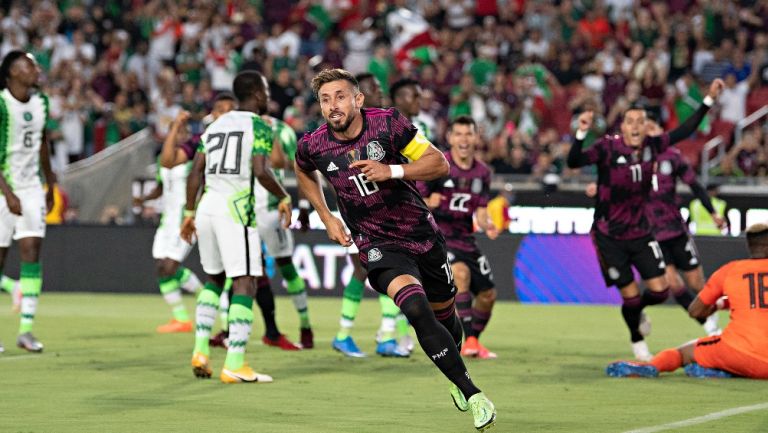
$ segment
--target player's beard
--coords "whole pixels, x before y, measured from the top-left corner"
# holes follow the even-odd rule
[[[333,121],[328,120],[328,124],[333,131],[342,133],[346,131],[350,126],[353,121],[355,120],[355,116],[352,114],[346,116],[346,121],[336,126]]]

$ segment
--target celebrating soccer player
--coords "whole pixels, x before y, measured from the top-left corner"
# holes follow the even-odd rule
[[[199,297],[196,315],[196,328],[209,333],[215,321],[219,298],[226,277],[232,278],[233,297],[229,310],[229,342],[227,355],[220,377],[223,383],[258,382],[272,382],[271,376],[257,373],[244,362],[245,351],[251,331],[253,316],[252,306],[255,293],[255,277],[262,276],[261,244],[256,226],[254,180],[279,199],[278,211],[286,228],[290,222],[291,209],[290,197],[275,178],[268,161],[272,148],[272,130],[261,118],[268,97],[266,79],[257,71],[245,71],[238,74],[233,83],[233,90],[239,102],[240,111],[231,111],[222,115],[208,127],[201,138],[200,150],[196,154],[188,181],[185,217],[182,227],[182,237],[189,242],[197,231],[202,266],[211,281],[206,284]],[[192,361],[193,371],[199,377],[210,377],[208,335],[196,335],[195,347]],[[204,174],[206,187],[196,213],[196,197]]]
[[[492,240],[498,236],[498,231],[490,219],[486,207],[490,198],[490,169],[481,161],[475,158],[474,153],[478,135],[477,127],[472,117],[460,116],[450,122],[448,134],[449,151],[444,154],[450,165],[449,176],[423,184],[423,195],[446,239],[455,283],[458,290],[456,297],[457,312],[462,323],[466,340],[461,350],[461,355],[489,359],[496,358],[496,354],[484,347],[478,340],[489,320],[496,296],[490,265],[486,257],[480,250],[473,235],[474,229],[473,215],[477,216],[477,224]]]
[[[396,109],[363,109],[364,98],[353,75],[341,68],[321,71],[312,81],[312,88],[320,103],[322,113],[327,123],[300,140],[295,161],[298,184],[319,215],[327,230],[330,239],[348,247],[354,239],[373,288],[393,299],[415,329],[419,343],[428,356],[452,383],[451,394],[456,405],[462,412],[471,409],[475,427],[482,431],[495,424],[496,412],[492,403],[472,382],[458,350],[462,337],[462,329],[455,312],[454,287],[444,239],[414,184],[418,180],[428,181],[447,175],[449,168],[444,156]],[[317,173],[319,169],[336,191],[340,213],[351,233],[346,232],[344,223],[333,215],[327,206]]]
[[[601,265],[606,284],[618,288],[623,299],[622,314],[630,333],[633,352],[637,359],[647,361],[652,357],[640,328],[644,307],[665,302],[669,292],[664,276],[666,266],[658,242],[653,238],[651,226],[643,210],[652,188],[653,168],[657,162],[659,154],[665,151],[668,147],[692,134],[723,89],[723,81],[718,79],[711,83],[707,97],[695,113],[675,130],[653,137],[647,135],[645,110],[639,107],[631,107],[625,112],[621,126],[621,135],[607,136],[597,141],[587,150],[582,149],[583,141],[592,124],[593,113],[588,111],[580,114],[578,118],[578,128],[568,156],[568,166],[574,168],[597,164],[598,186],[592,235]],[[638,270],[648,289],[641,294],[632,272],[632,265]]]
[[[725,225],[724,219],[715,210],[705,188],[697,181],[695,172],[682,156],[678,148],[670,147],[658,156],[654,169],[650,199],[645,209],[653,230],[654,236],[659,243],[666,266],[665,278],[676,301],[686,310],[694,298],[688,288],[699,294],[705,283],[703,271],[694,242],[688,233],[687,226],[680,213],[679,207],[680,202],[676,187],[678,178],[689,185],[693,193],[700,201],[721,228]],[[720,334],[716,313],[705,319],[697,319],[703,326],[708,335]],[[649,119],[649,135],[659,135],[662,131],[655,122]],[[682,272],[682,280],[678,271]]]
[[[689,312],[692,317],[702,319],[712,315],[718,308],[729,308],[731,320],[721,335],[700,338],[676,348],[662,351],[648,363],[616,362],[609,365],[606,371],[609,376],[620,377],[657,377],[659,372],[671,372],[683,366],[687,375],[697,377],[726,377],[737,376],[760,379],[768,379],[768,289],[768,224],[756,224],[747,229],[746,240],[751,258],[742,260],[735,260],[721,267],[709,279],[705,287],[690,304]]]
[[[43,346],[31,332],[42,286],[40,252],[46,228],[45,220],[46,210],[52,207],[56,178],[50,167],[49,149],[45,129],[49,114],[48,96],[36,90],[40,69],[32,54],[20,51],[10,51],[0,65],[0,156],[0,190],[4,198],[0,201],[0,273],[3,267],[8,249],[13,240],[18,240],[21,260],[20,281],[21,297],[20,310],[21,314],[17,346],[31,352],[42,352]],[[42,171],[49,189],[44,190],[39,174]],[[0,353],[4,349],[0,343]]]

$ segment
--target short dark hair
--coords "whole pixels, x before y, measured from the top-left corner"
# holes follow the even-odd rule
[[[315,96],[319,98],[319,89],[325,84],[335,81],[343,80],[348,82],[354,86],[355,93],[359,93],[359,84],[357,79],[347,70],[338,68],[334,69],[324,69],[312,79],[311,84],[312,89]]]
[[[622,114],[622,121],[626,116],[626,114],[630,111],[642,111],[647,115],[648,112],[645,106],[641,104],[636,103],[632,103],[627,109],[626,108]]]
[[[768,224],[761,223],[751,225],[746,231],[746,236],[747,244],[751,254],[755,258],[768,258],[765,254],[768,254]]]
[[[5,56],[0,64],[0,89],[3,89],[7,87],[7,82],[10,72],[11,67],[16,60],[23,57],[27,56],[26,52],[19,50],[12,50]]]
[[[214,104],[220,101],[237,101],[237,99],[234,93],[227,91],[223,91],[218,93],[215,97],[213,101]]]
[[[462,125],[469,125],[473,127],[474,131],[477,131],[477,125],[475,121],[472,117],[465,115],[460,115],[450,121],[449,128],[450,132],[453,130],[453,126],[457,124]]]
[[[363,72],[365,73],[360,73],[354,76],[359,85],[359,83],[369,79],[376,79],[375,75],[369,72]]]
[[[413,79],[409,78],[405,78],[398,80],[391,85],[390,90],[390,99],[394,102],[396,96],[399,92],[402,89],[409,86],[420,86],[419,82]]]
[[[260,72],[253,70],[246,70],[237,74],[233,83],[233,92],[235,96],[239,101],[243,101],[253,96],[256,91],[265,90],[264,77]]]

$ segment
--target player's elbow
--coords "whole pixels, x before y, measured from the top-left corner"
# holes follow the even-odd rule
[[[438,178],[443,177],[448,175],[450,171],[450,166],[446,158],[441,156],[439,162],[436,166],[436,172],[435,178]]]

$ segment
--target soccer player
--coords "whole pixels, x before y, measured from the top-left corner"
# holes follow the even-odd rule
[[[697,197],[720,227],[725,226],[725,221],[715,210],[704,187],[697,181],[695,172],[685,160],[677,148],[670,147],[658,155],[654,169],[650,199],[646,205],[645,210],[652,227],[654,236],[659,243],[666,266],[665,279],[677,303],[687,310],[694,298],[689,289],[698,294],[702,289],[705,281],[703,271],[693,239],[689,235],[686,224],[681,215],[679,207],[680,201],[676,188],[678,179],[689,185],[695,197]],[[717,320],[718,315],[714,314],[706,319],[698,319],[708,336],[721,333]],[[663,132],[654,121],[648,120],[650,135],[659,135]],[[682,271],[683,279],[678,273]]]
[[[290,222],[291,208],[290,197],[277,181],[269,167],[268,159],[272,148],[272,130],[260,117],[267,100],[267,81],[259,72],[243,71],[236,76],[232,87],[241,109],[223,114],[205,129],[187,184],[187,199],[181,236],[189,243],[197,233],[202,266],[210,280],[199,294],[196,315],[196,337],[192,361],[193,371],[197,377],[210,377],[212,373],[209,363],[209,335],[216,318],[219,299],[226,277],[232,278],[232,299],[228,314],[229,326],[229,342],[225,362],[220,377],[223,383],[272,382],[271,376],[257,373],[244,362],[245,349],[250,336],[253,319],[252,305],[256,287],[255,278],[262,275],[261,244],[256,226],[254,182],[257,181],[280,200],[278,211],[285,228]],[[196,198],[204,174],[206,186],[196,213]]]
[[[314,347],[313,334],[309,318],[306,288],[305,282],[298,274],[292,260],[294,245],[293,233],[280,225],[277,207],[279,199],[261,187],[256,185],[256,207],[259,235],[266,245],[267,251],[273,257],[282,276],[286,283],[287,291],[291,298],[300,320],[300,338],[301,348],[310,349]],[[272,128],[273,134],[277,139],[278,143],[273,150],[283,164],[273,165],[274,174],[281,184],[284,180],[284,167],[291,166],[295,154],[297,138],[295,133],[289,125],[279,119],[266,115],[261,117]],[[261,339],[265,344],[273,346],[287,346],[285,336],[280,335],[276,338],[266,335]],[[268,285],[269,281],[261,282]],[[263,112],[267,110],[265,105]]]
[[[40,68],[32,55],[22,51],[10,51],[0,64],[0,156],[0,191],[3,197],[0,201],[0,273],[3,267],[8,249],[14,239],[18,242],[20,253],[20,282],[21,296],[20,311],[21,315],[17,341],[17,346],[31,352],[42,352],[43,346],[31,332],[33,326],[42,284],[40,252],[46,228],[45,219],[47,211],[53,204],[53,194],[56,178],[51,169],[48,144],[45,128],[49,114],[48,96],[37,90]],[[41,171],[50,187],[44,191],[40,175]],[[4,351],[0,343],[0,352]]]
[[[491,172],[488,166],[474,156],[478,135],[477,127],[472,117],[460,116],[451,121],[447,137],[450,148],[444,154],[450,165],[449,176],[422,184],[424,197],[447,241],[448,255],[457,289],[456,302],[457,313],[462,323],[466,340],[461,350],[461,355],[489,359],[497,358],[496,354],[484,347],[478,340],[490,319],[496,295],[489,262],[478,246],[473,235],[474,229],[474,215],[480,229],[484,231],[490,239],[496,239],[499,233],[489,216],[486,207],[490,199],[490,184]]]
[[[672,372],[684,365],[686,374],[697,377],[726,377],[737,376],[760,379],[768,379],[768,289],[768,224],[756,224],[747,229],[746,240],[750,255],[749,259],[731,261],[712,274],[704,288],[690,304],[689,313],[694,318],[703,319],[713,314],[717,308],[730,308],[730,321],[721,335],[703,337],[676,348],[662,351],[648,363],[641,363],[621,361],[610,364],[606,371],[609,376],[622,377],[634,376],[655,377],[661,372]]]
[[[432,134],[427,124],[417,118],[421,109],[421,85],[416,81],[409,78],[405,78],[397,81],[390,86],[390,98],[394,107],[398,109],[402,114],[406,115],[409,119],[426,138],[433,139]]]
[[[575,168],[596,164],[598,173],[598,186],[592,234],[606,284],[618,288],[623,300],[622,315],[630,332],[633,353],[637,359],[648,361],[651,356],[641,328],[643,309],[647,306],[665,302],[669,292],[664,276],[666,266],[658,242],[653,238],[651,226],[643,210],[652,188],[653,169],[659,154],[665,151],[668,147],[692,134],[723,89],[723,81],[718,79],[711,83],[707,97],[695,113],[675,130],[653,137],[647,135],[645,110],[638,107],[631,107],[625,112],[621,126],[621,135],[607,136],[598,140],[587,150],[582,149],[583,141],[591,127],[593,116],[591,111],[582,112],[578,117],[578,128],[567,159],[568,167]],[[632,265],[638,270],[648,289],[641,294],[632,272]]]
[[[163,208],[162,217],[153,242],[152,255],[155,260],[159,287],[164,299],[172,309],[173,318],[167,323],[157,327],[158,333],[192,332],[192,322],[182,300],[181,289],[194,294],[202,285],[197,276],[190,270],[180,264],[191,251],[192,246],[181,239],[180,232],[183,211],[186,199],[186,182],[191,162],[168,168],[158,164],[157,185],[149,194],[134,198],[134,206],[141,206],[147,201],[163,197]],[[186,111],[182,111],[177,116],[164,142],[163,147],[175,148],[189,139],[186,124],[190,114]]]
[[[312,88],[319,101],[326,124],[301,139],[296,155],[295,168],[299,187],[315,209],[325,226],[330,240],[349,247],[353,240],[360,251],[360,257],[374,289],[391,297],[415,329],[419,343],[432,361],[451,382],[451,395],[459,411],[472,410],[475,428],[482,431],[495,424],[496,412],[492,403],[472,382],[458,350],[462,337],[462,329],[455,312],[454,287],[444,239],[414,184],[418,180],[428,181],[446,175],[449,168],[444,156],[396,109],[362,109],[364,98],[353,75],[342,69],[322,70],[312,81]],[[344,223],[330,212],[322,192],[317,170],[322,172],[337,194],[340,213],[351,233],[347,233]]]
[[[350,357],[363,357],[367,356],[358,347],[350,334],[362,299],[368,272],[362,266],[357,248],[354,243],[346,249],[353,265],[353,274],[344,289],[343,294],[340,328],[332,343],[332,348]],[[408,333],[409,326],[407,321],[390,297],[379,293],[379,298],[382,318],[379,330],[377,334],[377,343],[376,354],[387,357],[409,357],[414,343]],[[360,90],[364,97],[363,108],[380,108],[383,104],[383,94],[380,84],[373,74],[364,73],[356,76]],[[399,335],[399,342],[395,338],[395,332]]]

